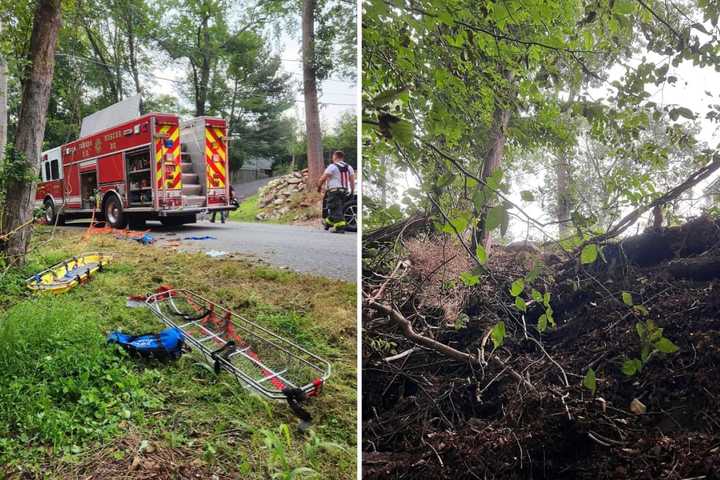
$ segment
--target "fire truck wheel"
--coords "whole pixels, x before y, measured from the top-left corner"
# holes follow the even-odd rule
[[[125,214],[124,216],[122,205],[118,197],[114,195],[111,195],[106,201],[104,207],[105,220],[112,228],[124,228],[126,223]]]
[[[353,200],[345,204],[344,209],[344,218],[347,224],[346,226],[346,230],[351,231],[357,231],[357,207],[356,200]]]
[[[49,198],[44,201],[44,214],[46,222],[51,225],[63,225],[64,221],[64,217],[56,213],[54,202]]]

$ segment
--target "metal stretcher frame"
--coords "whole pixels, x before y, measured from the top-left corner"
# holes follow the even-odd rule
[[[287,390],[302,391],[305,396],[316,396],[331,373],[331,363],[295,343],[191,291],[183,289],[169,289],[147,297],[146,303],[153,313],[166,325],[178,328],[189,345],[202,353],[210,363],[234,376],[239,382],[264,397],[274,400],[289,400]],[[269,364],[259,352],[282,356],[288,360],[284,365]],[[301,366],[304,370],[303,378],[291,377]],[[215,329],[222,321],[224,332]],[[217,348],[211,349],[212,341]],[[308,372],[314,372],[311,379]]]

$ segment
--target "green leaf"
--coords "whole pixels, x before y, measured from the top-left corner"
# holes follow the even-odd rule
[[[487,199],[485,194],[483,190],[477,187],[473,194],[473,205],[477,211],[481,211],[484,207]]]
[[[535,281],[539,276],[541,272],[542,266],[542,262],[535,262],[532,269],[525,277],[526,283],[530,284]]]
[[[469,272],[463,272],[459,275],[464,284],[469,287],[476,285],[479,283],[480,277]]]
[[[645,316],[649,316],[649,312],[647,308],[642,305],[634,305],[633,308],[635,310],[639,313]]]
[[[650,356],[651,352],[651,348],[649,344],[643,344],[641,348],[640,357],[641,361],[643,364],[647,362]]]
[[[511,283],[511,285],[510,292],[513,297],[517,297],[523,291],[524,287],[524,280],[522,279],[518,279]]]
[[[581,264],[589,264],[593,263],[597,260],[598,254],[597,245],[591,244],[584,247],[581,252]]]
[[[484,266],[487,261],[488,257],[487,258],[487,253],[483,245],[479,244],[478,244],[476,248],[476,256],[480,264]]]
[[[532,191],[525,190],[520,192],[521,198],[523,201],[530,202],[534,201],[534,195]]]
[[[632,296],[629,292],[623,291],[622,294],[622,299],[625,304],[629,306],[633,306],[633,301]]]
[[[627,376],[632,376],[638,373],[642,368],[642,362],[638,359],[627,359],[623,364],[622,368],[622,372]]]
[[[655,347],[662,353],[674,353],[678,351],[679,347],[666,337],[662,337],[660,340],[655,343]]]
[[[413,136],[413,125],[406,120],[402,120],[390,123],[389,126],[393,139],[402,144],[407,144],[411,143]]]
[[[491,338],[494,346],[494,350],[502,346],[503,345],[506,333],[504,321],[500,321],[495,325],[491,331]]]
[[[486,179],[486,185],[493,190],[497,190],[498,189],[503,176],[503,171],[497,167]]]
[[[647,335],[647,330],[645,326],[642,322],[638,322],[635,324],[635,328],[639,338],[644,340]]]
[[[688,119],[694,119],[695,117],[694,113],[689,109],[685,107],[678,107],[670,110],[669,115],[672,120],[677,120],[681,116]]]
[[[516,297],[515,300],[515,305],[517,309],[523,312],[527,312],[527,306],[525,301],[520,297]]]
[[[547,329],[548,323],[548,319],[546,314],[543,314],[539,317],[537,327],[540,332],[545,332]]]
[[[536,289],[532,289],[531,294],[532,299],[537,302],[541,302],[543,301],[543,297],[541,293],[537,290]]]
[[[460,216],[452,220],[452,225],[454,226],[456,231],[460,233],[464,231],[466,228],[468,224],[468,219],[464,216]]]
[[[634,12],[635,7],[631,0],[616,0],[613,7],[613,12],[622,15],[628,15]]]
[[[557,325],[553,316],[553,310],[549,305],[546,309],[545,313],[550,324],[554,329]]]
[[[597,387],[596,376],[594,369],[589,368],[586,374],[583,379],[582,383],[584,387],[590,390],[593,395],[595,395]]]
[[[507,230],[509,226],[509,216],[508,212],[506,208],[503,208],[502,212],[501,227],[500,232],[503,237],[506,235]]]
[[[372,100],[372,104],[377,107],[381,107],[395,100],[402,94],[408,90],[404,88],[397,90],[388,90],[380,93]]]
[[[497,206],[489,209],[486,219],[486,230],[491,231],[501,225],[504,217],[506,213],[502,206]]]

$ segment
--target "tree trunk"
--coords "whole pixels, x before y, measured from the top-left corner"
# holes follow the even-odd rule
[[[133,18],[133,12],[128,12],[126,25],[127,27],[128,47],[129,51],[128,50],[129,65],[135,86],[136,94],[141,96],[142,92],[142,88],[139,75],[137,56],[137,52]]]
[[[557,186],[556,199],[557,204],[556,209],[556,218],[558,222],[559,232],[560,238],[564,238],[573,233],[573,227],[570,221],[569,222],[573,207],[573,203],[571,189],[571,179],[569,157],[569,152],[565,148],[557,157],[554,163],[554,168]]]
[[[318,104],[317,83],[315,68],[315,54],[314,19],[317,0],[303,0],[302,32],[303,64],[303,77],[305,113],[307,140],[308,180],[305,188],[310,192],[317,188],[318,180],[324,169],[324,164],[322,156],[321,135]]]
[[[34,178],[39,170],[41,152],[46,120],[46,116],[54,69],[54,58],[61,19],[61,0],[38,0],[34,18],[27,66],[23,80],[22,98],[18,119],[15,146],[16,161],[14,167],[25,170],[28,177]],[[24,263],[32,230],[26,226],[31,222],[34,203],[35,183],[18,174],[17,178],[8,179],[2,229],[6,233],[14,232],[4,242],[2,248],[10,263],[18,265]]]
[[[210,40],[208,27],[209,17],[203,17],[201,29],[198,33],[198,46],[201,53],[201,61],[199,66],[200,72],[200,76],[196,91],[196,116],[205,116],[206,110],[207,96],[211,65],[208,51]]]
[[[387,177],[388,177],[387,172],[388,160],[385,155],[381,155],[379,159],[379,173],[380,177],[378,181],[381,193],[381,207],[386,210],[387,207],[387,192],[388,188]]]
[[[499,167],[502,161],[506,139],[505,133],[508,126],[510,115],[510,111],[499,106],[496,106],[493,116],[493,121],[490,133],[487,152],[484,159],[483,168],[480,177],[483,181],[492,175],[495,170]],[[473,252],[480,240],[488,253],[491,247],[491,232],[485,228],[487,213],[491,205],[487,203],[481,215],[478,227],[472,238],[472,248]],[[476,188],[482,188],[481,184]]]
[[[571,213],[574,208],[574,204],[572,188],[572,180],[570,159],[571,155],[571,147],[566,147],[561,150],[556,159],[553,166],[557,184],[556,199],[556,218],[558,222],[560,239],[566,237],[573,233],[573,226],[570,221]],[[576,94],[575,90],[571,89],[567,103],[568,107],[573,104]],[[567,121],[570,121],[570,113],[566,110],[564,113]]]

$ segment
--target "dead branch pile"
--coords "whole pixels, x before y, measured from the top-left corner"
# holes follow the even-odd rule
[[[545,269],[531,287],[549,293],[558,327],[541,335],[534,326],[543,309],[530,298],[528,287],[522,295],[529,307],[524,317],[514,306],[508,286],[527,272],[534,261],[519,261],[512,252],[495,251],[479,284],[468,288],[456,277],[463,268],[464,249],[441,237],[425,236],[405,243],[407,248],[382,262],[377,270],[364,272],[363,335],[363,463],[366,478],[598,479],[715,478],[720,469],[720,386],[715,378],[720,372],[720,237],[719,222],[702,217],[680,227],[651,232],[605,247],[607,261],[588,267],[573,263]],[[677,353],[654,355],[637,375],[629,377],[620,370],[624,359],[638,357],[641,347],[635,324],[650,319],[665,330],[663,334],[681,348]],[[502,319],[508,331],[503,346],[494,351],[489,329]],[[596,395],[581,384],[589,367],[597,373]],[[636,308],[623,302],[623,292],[630,294]],[[647,411],[638,415],[638,401]]]

